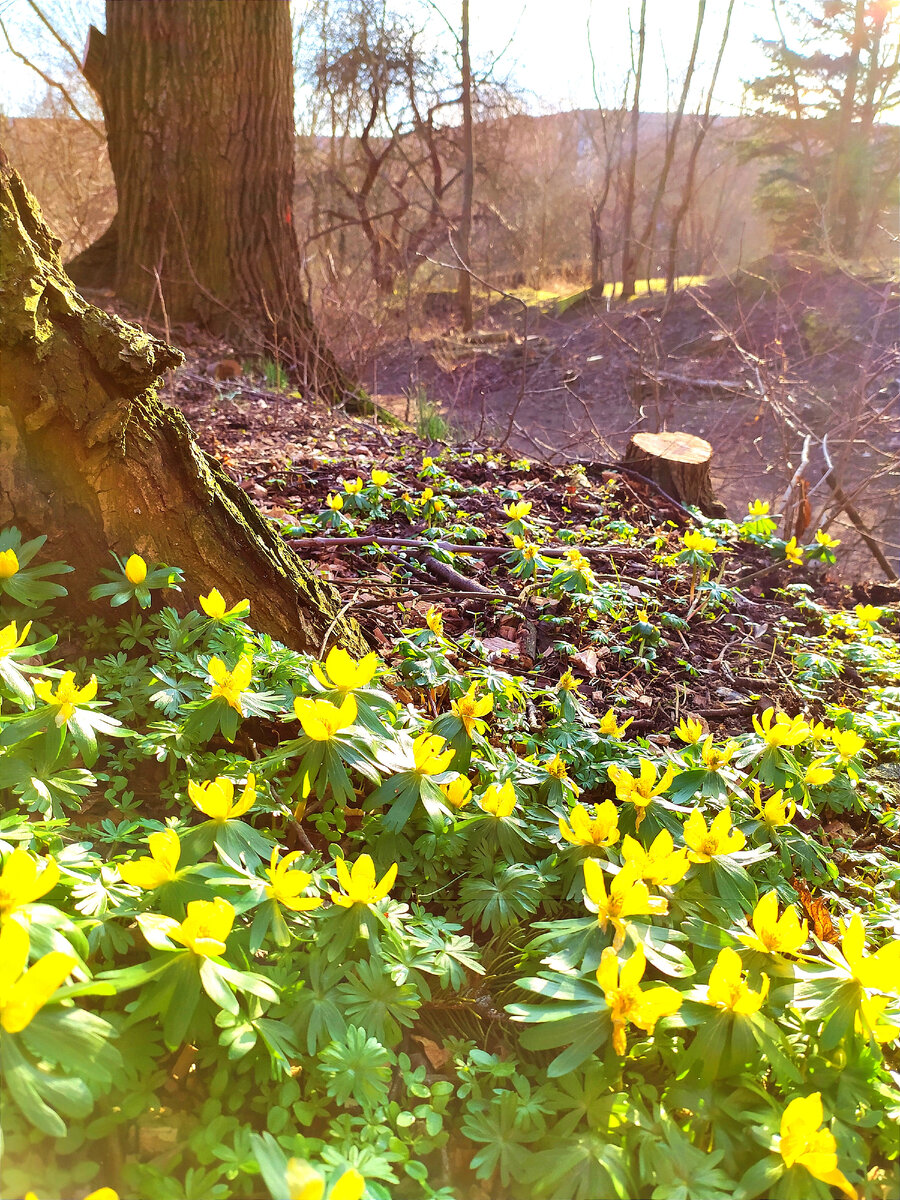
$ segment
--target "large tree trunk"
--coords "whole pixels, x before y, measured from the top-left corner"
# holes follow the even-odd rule
[[[277,357],[297,365],[300,385],[340,399],[351,387],[315,329],[304,294],[299,251],[292,224],[294,149],[292,41],[289,0],[106,0],[107,34],[91,29],[84,71],[102,101],[119,213],[107,233],[68,265],[71,276],[80,285],[109,287],[143,313],[173,322],[190,321],[258,344]]]
[[[48,534],[50,552],[75,566],[69,587],[75,612],[87,611],[87,589],[97,581],[100,567],[111,567],[110,550],[127,555],[136,549],[149,561],[162,561],[185,569],[185,598],[191,602],[215,585],[230,602],[250,598],[254,625],[294,648],[318,652],[326,636],[360,650],[363,642],[359,628],[341,617],[337,593],[298,562],[240,488],[198,448],[183,415],[159,402],[154,389],[164,371],[182,361],[178,351],[84,302],[65,274],[58,254],[59,243],[44,222],[37,205],[0,149],[0,397],[0,526],[17,525],[27,537]]]

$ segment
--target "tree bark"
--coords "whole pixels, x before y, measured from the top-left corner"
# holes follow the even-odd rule
[[[467,332],[473,328],[473,317],[470,268],[471,262],[471,234],[474,186],[474,156],[470,41],[469,0],[462,0],[460,51],[462,72],[461,86],[463,117],[462,135],[463,162],[462,185],[462,205],[459,232],[459,253],[463,265],[458,277],[458,301],[462,331]]]
[[[657,484],[667,494],[685,506],[696,505],[706,516],[722,518],[727,515],[724,506],[716,499],[710,477],[711,445],[700,437],[680,432],[640,433],[633,435],[622,462]]]
[[[646,38],[646,0],[642,0],[640,12],[638,34],[638,55],[634,73],[634,90],[630,117],[629,148],[623,216],[621,271],[622,282],[621,299],[630,299],[635,293],[637,262],[637,247],[634,234],[637,165],[639,138],[640,98]]]
[[[184,595],[189,603],[216,586],[229,602],[250,598],[254,625],[293,648],[318,652],[326,637],[361,651],[364,642],[357,626],[341,616],[337,594],[298,561],[237,485],[199,449],[182,414],[160,403],[154,390],[164,371],[182,361],[176,350],[86,303],[65,275],[58,253],[59,243],[44,222],[37,205],[0,148],[0,296],[3,318],[0,328],[0,525],[16,524],[27,537],[48,534],[50,552],[76,566],[70,585],[71,610],[75,616],[96,610],[86,596],[101,567],[111,566],[110,550],[180,567],[185,571]]]
[[[281,361],[294,364],[301,387],[339,399],[353,389],[315,329],[304,295],[300,255],[292,223],[294,168],[293,70],[290,14],[288,0],[106,0],[107,34],[91,29],[84,71],[101,99],[119,208],[112,226],[100,240],[69,264],[70,275],[78,285],[109,287],[143,314],[164,313],[170,322],[195,322],[228,336],[245,338]]]

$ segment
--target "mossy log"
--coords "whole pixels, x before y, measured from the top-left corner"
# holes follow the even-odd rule
[[[250,598],[254,625],[293,648],[317,651],[326,637],[358,652],[364,648],[360,629],[341,615],[337,592],[298,561],[240,488],[198,446],[183,415],[159,401],[155,390],[165,371],[183,361],[179,351],[85,302],[62,270],[58,242],[45,223],[38,206],[0,148],[0,526],[16,525],[26,536],[49,535],[48,552],[77,568],[68,582],[76,613],[88,611],[87,590],[98,581],[100,567],[111,567],[110,550],[126,555],[136,550],[148,560],[179,566],[185,571],[184,599],[194,604],[199,594],[216,586],[229,602]]]
[[[725,507],[716,498],[710,475],[710,467],[713,451],[711,444],[695,435],[679,432],[645,433],[637,433],[632,437],[623,459],[624,464],[655,483],[665,492],[684,506],[696,506],[708,517],[726,517]]]

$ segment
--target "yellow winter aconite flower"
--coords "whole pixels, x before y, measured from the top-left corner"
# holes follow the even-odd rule
[[[376,882],[376,874],[372,857],[363,853],[349,869],[345,858],[338,858],[335,863],[338,882],[342,892],[330,891],[332,901],[340,906],[348,908],[356,904],[371,906],[387,896],[397,876],[398,864],[394,863],[388,869],[380,881]]]
[[[810,729],[808,722],[800,716],[792,718],[781,712],[776,714],[773,707],[769,707],[763,712],[761,720],[754,714],[752,718],[753,727],[759,737],[770,747],[797,746],[808,738]]]
[[[455,751],[451,748],[445,751],[446,739],[439,735],[426,733],[421,734],[414,740],[413,747],[414,770],[418,774],[424,776],[431,776],[439,774],[447,769],[454,755]]]
[[[803,552],[802,548],[798,546],[796,537],[792,537],[784,546],[785,559],[790,566],[797,566],[802,565],[803,559]]]
[[[17,909],[34,902],[51,890],[58,883],[60,872],[56,860],[50,857],[44,860],[33,858],[23,847],[16,847],[6,857],[0,877],[0,922]]]
[[[312,874],[299,869],[292,869],[292,864],[302,856],[300,851],[291,852],[279,861],[277,846],[272,852],[269,867],[265,870],[271,882],[265,889],[268,897],[294,911],[307,911],[320,906],[324,902],[321,897],[308,897],[300,894],[312,883]]]
[[[890,997],[876,995],[869,997],[863,997],[860,1001],[859,1011],[856,1015],[855,1022],[855,1030],[865,1036],[871,1034],[878,1043],[892,1041],[900,1037],[900,1026],[882,1021],[884,1010],[890,1002]]]
[[[756,795],[755,799],[760,818],[771,830],[791,822],[796,811],[796,804],[790,799],[784,799],[782,790],[778,790],[764,801],[762,801],[758,784],[754,784]]]
[[[493,710],[494,698],[490,692],[476,700],[477,683],[473,683],[465,694],[455,701],[451,701],[451,710],[461,721],[468,737],[472,737],[473,731],[483,735],[486,729],[486,723],[481,718]]]
[[[711,861],[714,857],[727,855],[739,851],[744,847],[746,840],[745,835],[739,830],[732,830],[730,809],[726,808],[714,817],[708,828],[704,817],[700,809],[693,809],[685,822],[683,833],[685,843],[688,848],[688,856],[692,862],[703,863]]]
[[[504,512],[511,521],[523,521],[530,513],[533,506],[532,502],[523,501],[513,502],[504,507]]]
[[[717,543],[715,539],[704,535],[698,529],[688,529],[683,536],[683,543],[687,551],[709,554],[713,553],[717,548]]]
[[[845,970],[850,978],[863,987],[900,995],[900,939],[893,940],[880,949],[870,954],[865,952],[865,932],[860,916],[855,913],[846,925],[841,920],[839,927],[842,936],[840,952],[831,944],[824,947],[826,954],[839,966]]]
[[[661,830],[647,849],[629,835],[625,836],[621,848],[624,864],[637,867],[638,876],[648,883],[659,886],[671,886],[681,881],[690,867],[686,849],[675,850],[671,834],[666,830]]]
[[[385,471],[377,469],[372,469],[371,474],[371,481],[375,486],[380,488],[385,486],[390,481],[390,474]]]
[[[629,1022],[647,1033],[652,1033],[657,1021],[678,1011],[682,1001],[680,993],[667,985],[643,991],[639,985],[646,967],[645,951],[639,943],[633,954],[622,964],[620,969],[615,949],[608,947],[604,949],[597,972],[597,980],[603,991],[610,1014],[613,1032],[612,1042],[614,1051],[622,1056],[626,1051],[626,1027]]]
[[[10,578],[19,571],[19,562],[16,553],[11,548],[0,552],[0,580]]]
[[[244,712],[241,705],[242,693],[247,689],[252,677],[253,658],[246,654],[241,654],[233,670],[229,671],[223,661],[216,657],[210,658],[207,669],[213,684],[210,691],[210,700],[220,697],[242,717]]]
[[[831,536],[821,530],[817,530],[815,536],[815,542],[819,545],[828,549],[835,548],[841,544],[841,540],[832,538]]]
[[[420,499],[424,504],[432,500],[434,496],[434,492],[431,487],[427,487],[422,491]]]
[[[870,630],[879,621],[883,614],[883,612],[881,608],[868,604],[858,604],[855,608],[855,613],[858,624],[865,629]]]
[[[150,857],[142,857],[136,861],[122,863],[118,866],[121,878],[127,883],[145,890],[152,890],[176,878],[181,849],[179,837],[173,828],[151,833],[148,838]]]
[[[608,922],[612,924],[615,931],[613,949],[618,951],[625,939],[624,917],[650,914],[663,915],[668,912],[668,902],[663,898],[650,896],[646,883],[639,879],[639,869],[636,863],[630,861],[614,876],[607,893],[603,869],[597,859],[587,858],[583,864],[585,883],[585,901],[590,911],[596,912],[601,930],[605,930]]]
[[[666,790],[675,776],[675,771],[671,764],[667,765],[661,778],[657,779],[657,769],[651,761],[641,758],[639,774],[636,779],[629,771],[614,764],[608,768],[608,776],[615,786],[617,798],[621,801],[633,803],[638,810],[637,825],[641,823],[646,809],[654,799]]]
[[[748,515],[755,517],[766,516],[770,510],[770,504],[759,499],[748,503]]]
[[[200,596],[199,601],[203,612],[212,619],[219,620],[239,613],[244,614],[249,613],[251,603],[245,598],[241,600],[231,608],[227,608],[226,601],[217,589],[213,587],[207,596]]]
[[[829,737],[842,763],[846,764],[866,746],[865,740],[853,730],[843,730],[835,728],[830,730]],[[37,689],[37,683],[34,688]]]
[[[371,652],[358,660],[354,659],[346,650],[334,646],[328,654],[323,665],[318,663],[313,665],[313,674],[328,688],[339,691],[345,695],[352,691],[366,687],[375,675],[379,662],[378,654]]]
[[[747,1015],[757,1012],[763,1003],[769,991],[769,979],[766,973],[762,975],[762,987],[758,993],[750,989],[742,974],[742,963],[739,955],[732,948],[726,947],[720,951],[716,963],[711,972],[707,990],[706,1004],[732,1012],[736,1015]]]
[[[714,747],[713,739],[710,735],[705,738],[701,750],[701,760],[705,768],[710,771],[717,771],[723,766],[729,763],[738,749],[738,744],[734,742],[729,742],[721,748]]]
[[[558,683],[559,690],[564,691],[576,691],[579,685],[577,680],[570,669],[566,669],[561,676]]]
[[[809,786],[823,786],[832,780],[835,774],[834,770],[822,760],[813,760],[806,768],[803,778],[803,782]]]
[[[431,630],[432,633],[439,637],[444,637],[444,627],[442,614],[433,607],[430,607],[426,613],[425,619],[427,627]]]
[[[238,802],[234,803],[234,783],[230,778],[219,777],[212,781],[197,783],[189,780],[188,787],[189,797],[196,808],[215,821],[222,822],[242,816],[251,808],[256,798],[255,776],[250,773],[245,787]]]
[[[490,815],[500,819],[511,816],[515,808],[516,802],[515,790],[511,781],[507,780],[499,787],[494,784],[489,785],[484,794],[478,799],[478,803],[482,810]]]
[[[23,644],[32,626],[30,621],[25,624],[20,635],[17,632],[17,622],[13,621],[0,630],[0,658],[7,656],[10,652]]]
[[[325,1184],[323,1177],[305,1160],[291,1158],[287,1164],[286,1180],[288,1189],[288,1200],[323,1200]],[[365,1178],[354,1168],[350,1168],[341,1175],[330,1190],[328,1200],[361,1200],[365,1189]]]
[[[346,481],[343,483],[344,491],[350,495],[355,495],[361,493],[364,485],[362,479],[358,476],[354,481]]]
[[[7,921],[0,929],[0,1026],[8,1033],[17,1033],[26,1028],[36,1014],[47,1002],[76,965],[75,956],[59,952],[51,952],[40,958],[27,970],[30,942],[28,931],[16,921]]]
[[[147,572],[147,565],[144,559],[138,554],[132,554],[126,562],[124,572],[127,579],[131,584],[136,585],[143,583],[146,578]]]
[[[550,778],[562,782],[568,782],[577,795],[580,790],[569,778],[566,765],[558,752],[554,757],[542,766]]]
[[[830,1131],[818,1128],[823,1124],[824,1117],[821,1094],[817,1092],[805,1097],[798,1097],[789,1103],[782,1116],[780,1126],[779,1151],[786,1167],[802,1166],[815,1178],[831,1186],[837,1187],[853,1200],[859,1200],[856,1190],[837,1167],[836,1139]]]
[[[695,718],[682,718],[682,719],[673,731],[680,740],[690,745],[696,745],[704,738],[704,727],[701,721]]]
[[[461,775],[448,783],[439,785],[450,806],[458,810],[466,806],[472,799],[472,787],[470,782],[465,776]]]
[[[211,901],[197,900],[187,903],[187,917],[168,931],[169,938],[183,945],[197,955],[203,957],[219,956],[224,953],[226,941],[231,931],[235,917],[235,910],[229,902],[218,896]]]
[[[334,495],[329,493],[326,497],[325,503],[328,508],[335,512],[340,511],[343,507],[343,498],[340,494]]]
[[[305,734],[314,741],[330,741],[342,730],[350,726],[355,722],[358,712],[358,706],[354,696],[347,694],[339,707],[325,700],[296,697],[293,703],[294,712],[302,727]]]
[[[776,891],[770,890],[758,902],[753,912],[751,920],[754,935],[737,934],[738,940],[748,947],[770,954],[796,954],[808,939],[808,924],[805,918],[801,924],[794,906],[788,906],[779,918],[778,911],[778,901]]]
[[[619,838],[618,819],[618,811],[612,801],[608,800],[594,806],[594,815],[583,805],[576,803],[570,812],[568,824],[561,816],[559,820],[560,835],[568,842],[574,845],[597,847],[607,847],[614,844]]]
[[[598,729],[599,733],[603,736],[619,739],[623,737],[628,727],[632,722],[634,718],[629,718],[618,724],[616,711],[610,707],[600,720]]]
[[[55,694],[50,680],[38,679],[33,682],[34,691],[44,703],[57,708],[55,723],[59,728],[68,722],[79,705],[91,701],[97,693],[97,680],[94,674],[82,688],[76,688],[74,672],[68,671],[59,679]]]

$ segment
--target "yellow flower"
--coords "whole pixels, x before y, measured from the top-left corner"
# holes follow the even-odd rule
[[[738,749],[737,743],[729,742],[720,749],[714,748],[713,739],[711,735],[705,738],[701,751],[701,759],[706,769],[710,771],[717,771],[723,766],[728,764]]]
[[[802,548],[798,546],[796,537],[792,537],[785,545],[784,550],[786,560],[790,566],[797,566],[802,565],[803,559],[803,552]]]
[[[623,721],[620,726],[617,721],[615,710],[611,708],[602,716],[599,725],[599,733],[603,736],[619,739],[623,737],[628,727],[632,722],[634,718],[629,718]]]
[[[866,996],[860,1000],[859,1010],[855,1019],[855,1030],[864,1036],[871,1036],[880,1043],[894,1040],[900,1036],[900,1026],[881,1021],[885,1010],[890,1001],[890,997],[877,995],[870,997]]]
[[[324,1194],[325,1182],[321,1175],[305,1160],[291,1158],[287,1164],[286,1180],[288,1189],[288,1200],[322,1200]],[[331,1188],[328,1200],[361,1200],[365,1187],[364,1177],[354,1168],[350,1168],[341,1175]]]
[[[855,607],[855,614],[859,625],[865,629],[871,630],[872,626],[879,621],[883,614],[882,609],[878,607],[868,604],[864,605],[860,604]]]
[[[866,746],[865,740],[852,730],[843,730],[835,728],[830,731],[829,736],[842,763],[846,764]],[[34,688],[37,689],[37,683]]]
[[[16,553],[11,548],[0,552],[0,580],[10,578],[18,572],[19,568],[19,562]]]
[[[364,485],[362,479],[358,476],[354,481],[344,482],[343,485],[345,492],[350,495],[355,495],[361,493]]]
[[[350,692],[367,686],[375,675],[379,662],[378,654],[371,652],[357,661],[344,649],[334,646],[328,653],[323,666],[318,663],[313,665],[313,673],[326,687],[336,690],[345,695]]]
[[[21,634],[17,636],[17,622],[13,621],[0,630],[0,658],[7,656],[10,652],[23,644],[32,626],[32,622],[27,622],[23,628]]]
[[[147,565],[144,559],[138,554],[132,554],[126,562],[124,572],[127,579],[131,584],[136,585],[143,583],[146,578],[147,572]]]
[[[343,497],[339,494],[333,495],[329,493],[326,497],[326,506],[333,511],[340,511],[343,507]]]
[[[439,785],[449,804],[455,809],[459,810],[466,806],[472,799],[472,789],[470,781],[464,776],[461,775],[448,783]]]
[[[543,768],[551,779],[567,783],[571,791],[577,796],[581,789],[569,778],[566,765],[558,752],[552,759],[543,764]]]
[[[218,620],[235,615],[239,613],[244,614],[249,613],[250,603],[248,599],[242,599],[229,610],[226,606],[226,602],[218,589],[213,588],[207,596],[200,596],[200,605],[205,614],[212,619]]]
[[[700,809],[694,809],[689,815],[685,823],[683,832],[684,840],[689,850],[689,857],[692,862],[702,863],[709,862],[714,857],[727,855],[741,850],[746,842],[745,835],[739,830],[732,830],[730,808],[726,808],[714,817],[708,829]]]
[[[509,817],[513,813],[516,803],[515,791],[511,780],[506,780],[499,788],[494,784],[489,785],[485,792],[478,800],[479,805],[483,811],[499,819]]]
[[[376,487],[381,488],[385,486],[390,481],[390,474],[385,471],[377,469],[372,469],[371,474],[371,481]]]
[[[704,536],[699,530],[693,529],[688,529],[683,536],[683,542],[686,550],[692,552],[699,552],[705,554],[712,554],[717,548],[717,543],[715,539],[710,537]]]
[[[764,801],[761,798],[759,785],[754,783],[756,794],[756,806],[760,814],[760,818],[771,830],[791,822],[796,811],[796,805],[791,799],[784,799],[782,790],[778,790]]]
[[[618,823],[618,812],[612,801],[608,800],[594,806],[593,818],[586,807],[576,803],[570,812],[568,824],[561,816],[559,820],[560,835],[568,842],[574,845],[597,847],[607,847],[615,843],[619,836]]]
[[[88,1195],[83,1198],[83,1200],[119,1200],[119,1194],[113,1189],[109,1187],[102,1187],[93,1191]],[[35,1193],[31,1191],[25,1194],[24,1200],[39,1200]]]
[[[59,952],[51,952],[40,958],[27,970],[30,942],[28,931],[16,921],[8,921],[0,929],[0,1026],[8,1033],[17,1033],[26,1028],[36,1014],[47,1002],[76,965],[75,956]]]
[[[634,952],[622,965],[620,971],[615,949],[608,947],[604,949],[597,972],[597,980],[603,991],[612,1022],[613,1035],[612,1040],[614,1051],[622,1056],[626,1050],[626,1027],[629,1022],[647,1033],[652,1033],[658,1020],[675,1013],[681,1007],[682,997],[674,988],[663,986],[644,991],[639,986],[646,967],[645,951],[639,943]]]
[[[666,790],[675,776],[675,771],[671,764],[667,765],[661,778],[657,782],[657,769],[651,761],[641,758],[639,775],[636,780],[629,771],[614,764],[608,768],[608,776],[615,786],[617,798],[623,802],[632,802],[638,809],[638,825],[646,809],[654,799]]]
[[[559,690],[569,692],[577,690],[579,685],[570,668],[566,669],[561,676],[558,683]]]
[[[860,916],[855,913],[846,925],[839,921],[841,936],[841,951],[830,945],[824,948],[827,955],[847,972],[847,976],[862,987],[900,995],[900,939],[895,939],[870,955],[865,952],[865,932]]]
[[[150,834],[148,838],[150,857],[142,857],[136,861],[122,863],[118,866],[121,877],[125,882],[146,890],[152,890],[176,878],[181,849],[179,838],[174,829],[167,829]]]
[[[832,538],[831,536],[819,529],[815,535],[815,542],[821,546],[830,549],[836,547],[841,544],[841,540]]]
[[[832,780],[835,774],[834,770],[822,760],[813,760],[807,767],[802,781],[809,786],[823,786]]]
[[[413,744],[414,771],[418,774],[424,776],[431,776],[439,774],[447,769],[455,753],[452,747],[445,751],[446,739],[439,735],[426,733],[419,734]]]
[[[830,737],[830,729],[821,721],[810,723],[809,735],[812,742],[817,745],[824,744]]]
[[[428,468],[434,465],[434,461],[433,457],[425,456],[422,461],[422,468]]]
[[[33,858],[23,847],[16,847],[6,857],[0,877],[0,922],[15,910],[34,902],[51,890],[58,883],[60,872],[56,860],[50,857],[44,860]],[[42,863],[42,870],[37,869]]]
[[[615,931],[613,949],[618,950],[625,941],[625,926],[622,918],[633,915],[653,914],[662,915],[668,913],[668,902],[663,898],[650,896],[646,883],[639,879],[639,868],[634,862],[626,863],[614,877],[607,892],[603,869],[597,859],[587,858],[583,864],[585,883],[585,902],[590,911],[596,912],[601,930],[605,930],[608,922],[612,924]]]
[[[817,1092],[805,1097],[798,1097],[789,1103],[782,1116],[780,1126],[779,1151],[786,1167],[802,1166],[816,1179],[838,1188],[853,1200],[857,1200],[858,1194],[837,1166],[836,1140],[830,1130],[820,1129],[824,1119],[821,1094]]]
[[[58,728],[66,724],[75,712],[76,707],[93,699],[97,692],[97,680],[95,675],[80,689],[75,686],[74,672],[68,671],[59,680],[54,694],[51,681],[40,679],[34,681],[34,691],[45,704],[58,708],[54,721]]]
[[[770,503],[758,499],[748,503],[748,515],[758,517],[767,515],[770,510]]]
[[[439,513],[443,511],[446,506],[445,501],[440,498],[436,498],[433,502],[433,509],[435,513]]]
[[[187,915],[183,922],[172,927],[168,932],[169,939],[180,943],[197,955],[203,957],[219,956],[225,952],[225,944],[234,923],[235,913],[233,906],[221,897],[216,896],[213,901],[197,900],[187,903]]]
[[[334,903],[347,908],[357,904],[371,906],[386,897],[396,878],[399,864],[393,863],[377,884],[373,859],[367,854],[362,854],[349,869],[345,858],[338,858],[335,863],[338,882],[343,892],[330,891],[331,898]]]
[[[314,741],[330,741],[342,730],[352,725],[356,719],[358,711],[356,699],[351,695],[346,695],[339,708],[326,700],[295,697],[293,704],[294,712],[302,727],[305,734]]]
[[[742,975],[742,965],[740,957],[733,949],[726,947],[720,951],[716,963],[711,972],[707,990],[706,1004],[727,1010],[737,1015],[747,1015],[757,1012],[762,1005],[769,991],[769,979],[766,973],[762,975],[763,984],[759,992],[752,991]]]
[[[200,783],[189,781],[188,786],[189,797],[196,808],[215,821],[222,822],[242,816],[251,808],[256,798],[255,777],[250,773],[245,787],[238,802],[234,803],[234,784],[230,778],[219,777],[214,780]]]
[[[435,636],[440,637],[444,636],[443,616],[432,606],[427,610],[425,618],[427,626]]]
[[[753,727],[759,737],[770,747],[797,746],[808,738],[810,729],[808,722],[800,716],[792,718],[781,712],[776,714],[773,707],[769,707],[763,712],[761,720],[754,714],[752,718]]]
[[[504,507],[504,511],[510,521],[523,521],[530,513],[533,506],[532,502],[523,501],[513,502]]]
[[[516,534],[513,538],[514,548],[518,550],[526,561],[530,562],[535,560],[539,552],[538,546],[533,543],[527,542]]]
[[[461,721],[469,738],[473,736],[473,731],[483,735],[486,729],[486,723],[479,719],[492,711],[494,700],[493,695],[488,693],[480,699],[475,698],[477,683],[472,683],[467,692],[455,701],[451,701],[451,710]]]
[[[753,935],[738,935],[738,939],[746,946],[770,954],[796,954],[808,939],[808,923],[804,918],[802,925],[793,906],[788,906],[779,918],[777,894],[771,889],[758,902],[752,914]]]
[[[247,689],[252,677],[252,657],[246,654],[241,654],[233,670],[229,672],[223,661],[216,657],[210,658],[207,669],[214,686],[210,690],[210,700],[220,697],[242,717],[243,713],[241,703],[242,693]]]
[[[265,870],[271,882],[265,889],[268,897],[294,911],[307,911],[319,906],[324,902],[321,897],[309,897],[300,895],[312,883],[312,875],[305,871],[291,868],[293,863],[302,856],[300,851],[291,852],[279,861],[277,846],[272,852],[269,867]]]
[[[692,745],[696,745],[703,739],[704,733],[704,727],[701,721],[695,718],[682,718],[682,719],[673,731],[678,738],[687,744]]]
[[[667,830],[661,830],[647,850],[635,839],[626,834],[622,844],[621,851],[625,865],[634,865],[637,869],[638,876],[648,883],[658,886],[671,886],[681,881],[689,869],[690,865],[685,848],[675,851],[673,839]]]
[[[421,502],[426,503],[432,500],[434,496],[434,490],[430,487],[426,487],[421,494]]]

